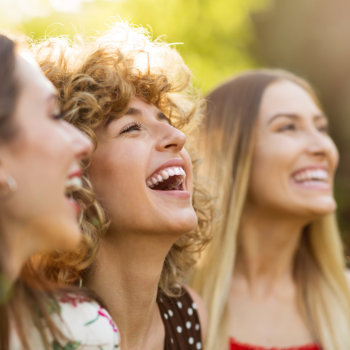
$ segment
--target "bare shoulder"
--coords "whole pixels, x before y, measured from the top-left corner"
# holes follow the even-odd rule
[[[208,316],[206,307],[202,299],[197,292],[193,290],[193,289],[186,285],[185,288],[186,290],[190,295],[193,300],[197,306],[197,309],[201,325],[202,335],[202,336],[204,340],[207,334],[208,322]]]

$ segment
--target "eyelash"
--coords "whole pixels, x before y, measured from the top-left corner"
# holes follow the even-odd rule
[[[126,125],[120,132],[120,134],[128,133],[129,132],[133,131],[137,131],[141,130],[142,126],[142,124],[137,122],[133,122],[131,123]]]
[[[294,124],[288,124],[286,125],[285,125],[279,128],[278,131],[278,132],[289,131],[294,131],[296,128]]]
[[[278,129],[278,132],[291,131],[292,131],[296,130],[296,126],[293,124],[288,124],[283,126]],[[323,126],[320,126],[318,129],[320,132],[329,133],[329,130],[327,125]]]
[[[324,125],[326,126],[322,126],[318,128],[318,130],[327,134],[329,133],[329,129],[328,125]]]

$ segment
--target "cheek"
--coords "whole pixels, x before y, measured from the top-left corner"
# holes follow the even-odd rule
[[[332,162],[334,166],[334,170],[335,169],[338,167],[339,161],[339,153],[337,148],[335,144],[332,142],[331,152],[331,156]]]
[[[44,125],[33,132],[27,134],[22,143],[23,155],[23,159],[27,159],[27,162],[33,162],[33,166],[37,165],[45,167],[47,172],[51,168],[58,172],[60,168],[66,172],[68,167],[70,166],[74,158],[74,154],[70,140],[66,134],[58,125],[52,124],[49,120],[44,127]]]
[[[286,154],[278,149],[262,145],[257,147],[252,163],[252,171],[251,176],[257,180],[266,181],[274,177],[283,170],[283,168],[286,162]]]
[[[56,187],[60,188],[65,181],[68,174],[69,168],[72,164],[74,157],[72,150],[63,137],[55,132],[49,132],[51,129],[43,129],[42,132],[28,135],[20,141],[20,147],[15,153],[13,157],[16,161],[13,165],[14,172],[13,176],[23,182],[23,186],[35,187],[39,186],[36,190],[46,189],[49,197],[52,191],[55,192],[52,188]],[[53,187],[50,189],[49,186]]]
[[[184,151],[183,158],[185,162],[186,166],[186,179],[188,187],[188,190],[191,192],[189,193],[193,193],[193,170],[192,161],[187,151]]]
[[[255,152],[252,163],[250,183],[249,184],[249,191],[250,197],[261,200],[264,198],[282,195],[287,190],[289,175],[295,159],[295,153],[290,151],[292,149],[291,145],[282,145],[278,146],[261,143],[256,145]]]
[[[119,150],[113,151],[113,149],[109,149],[106,153],[104,150],[96,151],[92,158],[90,167],[88,171],[89,177],[98,196],[105,198],[106,201],[120,196],[124,196],[124,193],[130,193],[130,189],[138,186],[137,176],[140,176],[140,171],[139,167],[142,163],[140,158],[140,162],[134,161],[134,156],[127,152],[120,152]]]

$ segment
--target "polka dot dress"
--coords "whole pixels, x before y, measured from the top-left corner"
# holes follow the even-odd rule
[[[158,296],[157,301],[164,325],[165,329],[165,339],[164,350],[198,350],[202,349],[201,334],[201,329],[196,305],[186,290],[183,290],[183,294],[179,297],[168,297],[160,292]]]

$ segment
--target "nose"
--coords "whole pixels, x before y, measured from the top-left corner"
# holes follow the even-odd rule
[[[167,150],[171,150],[175,152],[178,152],[182,150],[185,144],[186,140],[186,135],[181,131],[177,129],[169,124],[162,122],[160,133],[161,137],[160,136],[159,141],[157,144],[157,150],[162,151]]]
[[[73,149],[74,154],[77,160],[81,160],[87,158],[91,155],[93,149],[93,145],[91,140],[83,133],[78,129],[72,125],[68,123],[67,122],[67,127],[71,136],[72,143]]]
[[[328,134],[322,133],[317,129],[309,131],[311,132],[307,136],[308,141],[307,146],[307,152],[315,157],[326,158],[334,155],[337,159],[337,154],[338,154],[336,146],[333,141]]]

